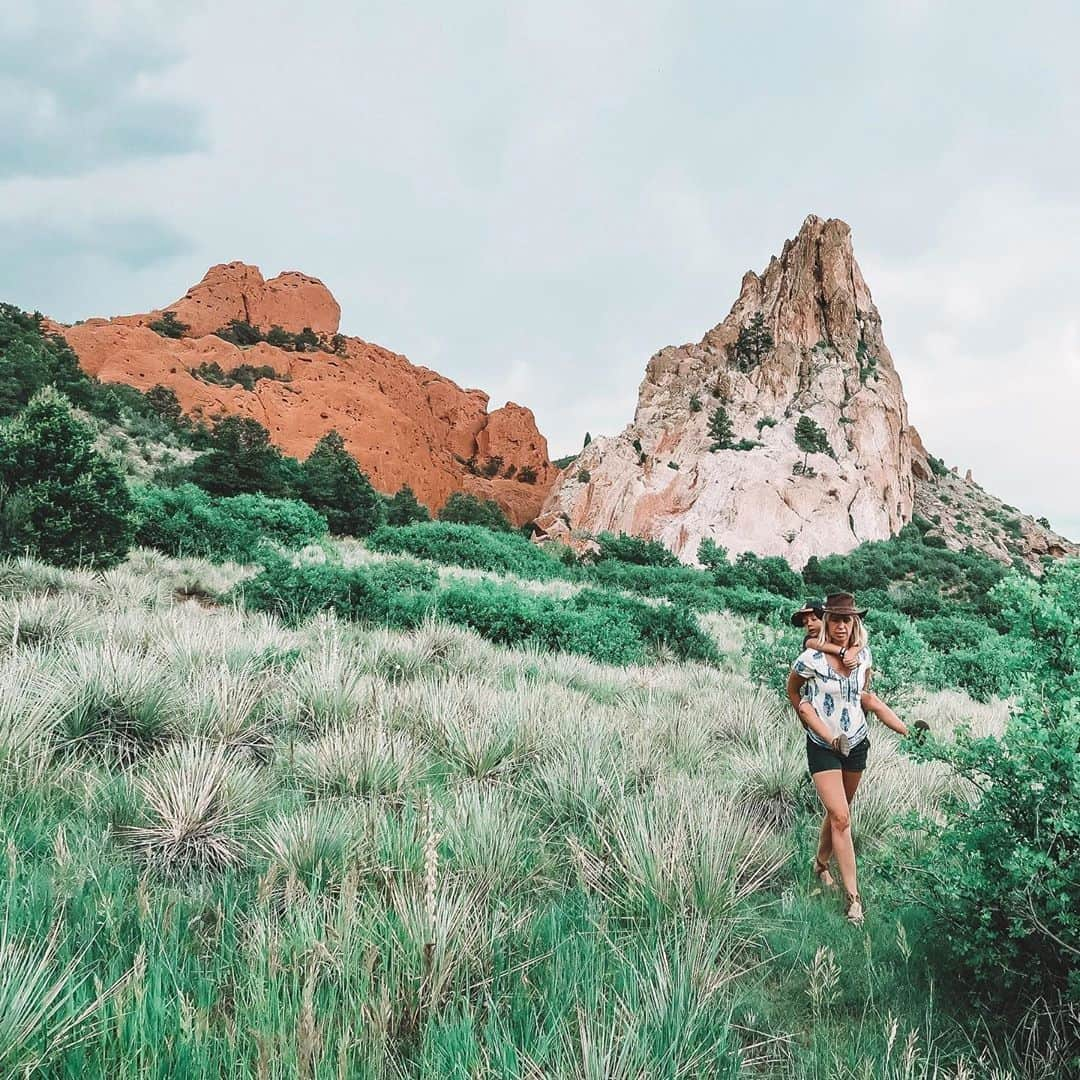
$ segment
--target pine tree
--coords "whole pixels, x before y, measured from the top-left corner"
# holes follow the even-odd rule
[[[810,453],[824,453],[832,456],[832,451],[825,430],[807,415],[803,414],[797,422],[794,434],[796,444],[798,448],[804,451],[804,460],[802,464],[802,472],[806,474],[808,457]]]
[[[592,440],[591,433],[587,431],[585,434],[584,440],[583,447],[589,446]]]
[[[387,501],[387,524],[394,526],[403,526],[418,522],[430,521],[430,513],[427,507],[420,503],[409,485],[404,485],[394,496]]]
[[[735,362],[739,370],[745,373],[758,366],[774,345],[774,339],[765,325],[763,313],[757,312],[747,325],[741,329],[733,349]]]
[[[724,406],[720,405],[711,413],[707,431],[713,440],[710,450],[714,451],[731,448],[733,444],[734,431],[732,422]]]
[[[287,498],[295,496],[299,469],[295,461],[283,457],[278,449],[270,444],[268,431],[253,418],[232,416],[221,420],[213,429],[210,452],[197,459],[191,467],[191,480],[209,493],[227,496],[248,493],[260,493],[272,497]]]
[[[116,564],[129,550],[135,531],[134,505],[121,471],[94,450],[94,431],[76,419],[65,397],[49,386],[36,394],[23,411],[0,429],[0,551],[9,556],[28,551],[38,558],[63,566],[82,565],[103,568]]]
[[[303,500],[325,516],[331,533],[340,535],[366,536],[386,521],[386,510],[383,501],[347,450],[342,437],[335,429],[322,437],[301,468],[299,490]]]

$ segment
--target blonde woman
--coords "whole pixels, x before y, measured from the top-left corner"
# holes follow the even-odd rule
[[[809,770],[826,814],[820,834],[813,870],[823,885],[835,885],[828,866],[835,855],[847,898],[846,915],[854,924],[863,922],[863,906],[859,897],[849,809],[866,767],[870,742],[866,711],[871,708],[886,725],[905,736],[909,729],[881,700],[868,694],[872,660],[862,619],[866,610],[858,608],[851,593],[834,593],[825,599],[819,643],[833,648],[818,648],[814,642],[797,657],[787,681],[787,696],[807,731],[807,757]],[[852,653],[857,663],[849,664]]]

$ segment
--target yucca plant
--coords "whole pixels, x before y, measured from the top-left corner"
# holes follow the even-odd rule
[[[350,869],[362,870],[370,860],[367,838],[370,833],[354,802],[325,799],[295,811],[278,814],[263,826],[255,843],[256,850],[269,861],[269,869],[282,883],[297,882],[312,893],[339,887]]]
[[[175,732],[177,690],[167,672],[145,655],[126,650],[110,643],[102,646],[75,646],[61,655],[58,677],[66,686],[67,694],[57,732],[59,749],[114,757],[127,762],[161,744]]]
[[[60,713],[61,687],[52,658],[36,649],[9,656],[0,661],[0,778],[15,777],[24,783],[38,774],[47,764],[49,747]]]
[[[376,681],[364,673],[354,653],[331,641],[312,656],[303,656],[290,671],[284,683],[284,707],[288,716],[299,729],[315,733],[323,732],[373,715],[378,693]]]
[[[191,676],[185,690],[181,724],[185,734],[223,745],[231,750],[247,752],[262,760],[269,758],[272,742],[271,736],[277,718],[270,699],[269,682],[265,676],[249,668],[231,670],[223,664],[217,668],[204,668]]]
[[[172,876],[197,871],[214,871],[243,864],[248,853],[248,834],[264,798],[264,779],[251,767],[240,763],[223,745],[191,740],[168,747],[149,762],[135,784],[143,803],[139,820],[119,826],[118,835],[149,868]]]
[[[63,642],[86,639],[92,635],[98,621],[97,614],[75,595],[30,594],[0,604],[0,647],[14,648],[38,645],[53,647]]]
[[[323,794],[364,797],[382,797],[397,800],[423,780],[429,767],[425,754],[406,734],[388,731],[384,726],[364,726],[335,729],[310,742],[296,744],[291,751],[293,773],[303,788],[316,795]]]

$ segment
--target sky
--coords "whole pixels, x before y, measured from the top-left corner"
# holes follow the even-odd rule
[[[413,3],[348,0],[165,3],[158,0],[44,0],[0,6],[0,299],[65,320],[148,310],[174,301],[215,262],[255,262],[268,277],[291,268],[322,278],[342,305],[342,328],[490,394],[493,408],[510,399],[531,407],[555,457],[579,449],[585,433],[614,434],[631,419],[646,361],[659,347],[697,340],[728,313],[746,269],[761,270],[810,212],[847,221],[916,425],[930,451],[973,475],[986,490],[1080,539],[1080,450],[1080,70],[1072,51],[1080,32],[1080,8],[1070,3],[786,2],[687,3],[676,0]]]

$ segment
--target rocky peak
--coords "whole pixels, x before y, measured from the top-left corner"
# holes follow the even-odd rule
[[[186,413],[211,423],[227,415],[251,416],[266,427],[273,442],[288,454],[304,459],[321,436],[335,428],[378,490],[391,494],[407,483],[431,510],[438,510],[452,493],[463,489],[497,501],[513,522],[520,525],[536,516],[554,475],[544,437],[538,432],[532,412],[511,402],[489,413],[487,394],[466,388],[389,350],[352,336],[331,340],[339,329],[340,307],[326,286],[316,278],[290,270],[266,281],[258,267],[232,261],[211,267],[201,281],[174,303],[145,314],[91,320],[69,327],[49,324],[67,338],[85,370],[105,381],[126,383],[145,391],[158,384],[172,388]],[[326,347],[293,352],[264,342],[243,348],[214,334],[235,318],[265,331],[276,325],[294,335],[309,326]],[[205,376],[215,365],[224,376],[245,364],[269,372],[249,389]],[[167,310],[188,327],[180,338],[161,337],[148,327]]]
[[[810,216],[760,274],[748,272],[728,316],[697,343],[662,349],[648,362],[633,423],[617,437],[596,439],[554,487],[540,520],[545,535],[567,537],[574,529],[626,531],[659,539],[689,562],[703,538],[710,537],[734,553],[778,554],[800,567],[810,555],[846,551],[865,540],[885,538],[911,519],[913,505],[912,442],[902,388],[883,338],[880,317],[854,257],[849,227],[842,221]],[[795,428],[804,415],[824,430],[831,453],[806,453],[796,445]],[[714,450],[709,421],[722,407],[735,430],[730,446]]]

